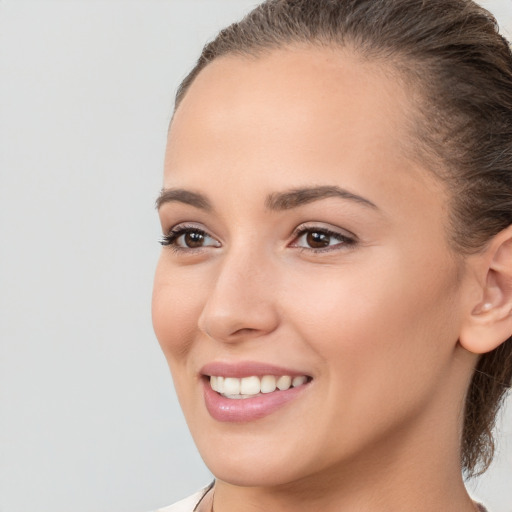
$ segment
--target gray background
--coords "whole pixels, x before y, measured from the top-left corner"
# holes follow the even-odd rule
[[[153,202],[159,190],[166,132],[175,88],[198,55],[203,43],[257,2],[244,0],[34,1],[0,0],[0,512],[122,512],[143,512],[172,502],[206,484],[211,478],[195,450],[173,393],[171,380],[150,325],[150,301],[152,277],[159,250],[159,229]],[[490,473],[469,486],[495,512],[512,512],[512,409],[509,405],[498,457]],[[512,33],[512,0],[487,1],[510,37]]]

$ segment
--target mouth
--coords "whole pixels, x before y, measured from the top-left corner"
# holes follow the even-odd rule
[[[314,379],[307,374],[267,365],[255,363],[232,364],[212,363],[204,367],[201,371],[203,386],[205,406],[211,417],[217,421],[238,423],[256,420],[272,414],[304,394]]]
[[[240,378],[235,377],[215,376],[209,376],[209,382],[211,389],[227,399],[248,399],[278,391],[285,391],[291,388],[296,388],[305,384],[312,379],[305,375],[292,376],[288,375],[274,376],[276,375],[252,376]]]

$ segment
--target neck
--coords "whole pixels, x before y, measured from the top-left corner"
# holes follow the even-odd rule
[[[430,512],[438,510],[445,512],[475,512],[476,508],[466,491],[460,470],[459,431],[458,422],[441,414],[428,414],[412,419],[413,425],[405,426],[401,431],[390,434],[387,439],[375,442],[375,446],[365,449],[366,456],[358,455],[335,467],[331,467],[290,483],[272,486],[237,486],[218,479],[215,486],[213,505],[216,512],[261,512],[271,510],[275,512],[307,512],[314,510],[329,512],[395,512],[403,511]]]
[[[211,510],[217,512],[261,512],[271,510],[275,512],[309,512],[314,509],[326,512],[395,512],[401,511],[430,512],[436,510],[447,512],[473,512],[477,509],[467,493],[461,476],[452,476],[442,479],[425,478],[424,472],[404,471],[401,479],[398,472],[375,478],[375,474],[358,470],[342,478],[338,475],[325,475],[316,482],[310,481],[272,487],[239,487],[223,481],[217,481],[208,506],[205,510]]]

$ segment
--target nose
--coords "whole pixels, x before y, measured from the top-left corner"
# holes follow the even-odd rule
[[[274,298],[276,289],[275,273],[270,263],[263,257],[257,258],[254,254],[240,253],[228,255],[219,262],[211,282],[209,293],[199,318],[198,325],[199,329],[209,337],[224,342],[234,342],[261,337],[272,332],[278,327],[279,317]]]

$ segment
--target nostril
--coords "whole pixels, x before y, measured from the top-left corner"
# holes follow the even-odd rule
[[[249,335],[253,333],[258,332],[258,330],[253,328],[242,328],[232,333],[232,336],[243,335]]]

